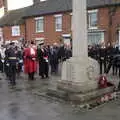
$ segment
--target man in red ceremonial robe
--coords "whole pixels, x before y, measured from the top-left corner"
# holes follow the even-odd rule
[[[34,75],[37,70],[37,60],[36,62],[37,54],[37,49],[35,45],[34,46],[34,42],[31,42],[30,46],[24,49],[24,70],[26,74],[27,72],[29,80],[34,80]]]

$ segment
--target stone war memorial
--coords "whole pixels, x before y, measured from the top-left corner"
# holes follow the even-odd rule
[[[61,80],[58,81],[56,91],[58,92],[55,94],[59,95],[62,94],[61,97],[72,101],[76,101],[80,103],[86,102],[97,98],[105,94],[113,91],[113,88],[109,87],[105,89],[98,89],[98,83],[97,79],[99,76],[99,65],[97,61],[92,59],[88,57],[88,51],[87,32],[87,12],[86,8],[87,8],[86,4],[86,0],[73,0],[73,11],[72,26],[73,44],[72,42],[73,57],[65,62],[63,64],[62,69],[62,73]],[[48,90],[49,92],[55,90]]]

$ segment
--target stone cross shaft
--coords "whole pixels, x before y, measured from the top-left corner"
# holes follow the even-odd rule
[[[72,42],[73,46],[73,57],[65,62],[63,63],[62,70],[62,77],[60,81],[58,81],[58,88],[64,90],[75,93],[85,93],[89,91],[97,89],[97,81],[95,81],[96,75],[94,74],[96,70],[97,72],[98,67],[98,63],[94,60],[90,58],[88,58],[88,54],[87,29],[87,19],[86,0],[73,0],[73,8],[72,25],[72,32],[73,38]]]
[[[87,39],[87,16],[86,11],[87,13],[86,7],[87,9],[86,4],[86,0],[73,0],[73,10],[72,25],[73,41],[73,57],[84,57],[82,58],[87,59],[88,57],[88,46],[87,42],[88,44]]]

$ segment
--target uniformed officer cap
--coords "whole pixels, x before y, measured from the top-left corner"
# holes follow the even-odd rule
[[[43,41],[42,43],[38,44],[40,45],[44,45]]]

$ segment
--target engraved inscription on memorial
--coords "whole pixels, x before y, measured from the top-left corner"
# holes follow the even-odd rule
[[[87,75],[90,81],[91,80],[93,79],[94,70],[94,67],[90,65],[87,69]]]
[[[76,80],[76,77],[75,66],[71,64],[71,76],[72,80]]]

